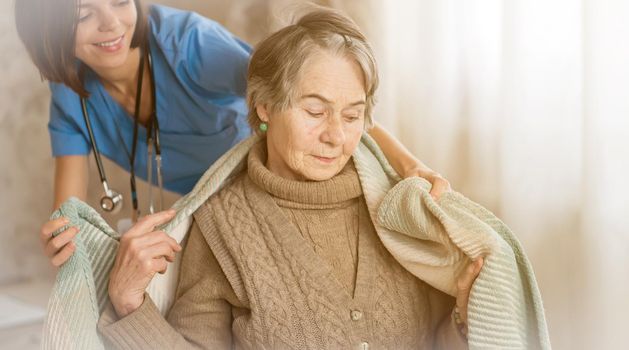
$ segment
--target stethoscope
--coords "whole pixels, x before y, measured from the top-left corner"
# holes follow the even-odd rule
[[[159,137],[159,126],[157,117],[155,83],[151,54],[148,49],[141,59],[138,71],[139,71],[134,118],[134,128],[132,148],[131,153],[127,151],[119,130],[117,130],[123,146],[130,162],[130,183],[132,202],[133,207],[132,218],[134,223],[140,215],[138,203],[134,168],[137,145],[139,125],[139,118],[141,102],[144,65],[147,60],[152,81],[153,112],[147,127],[147,180],[149,184],[148,194],[149,198],[149,213],[154,213],[152,186],[152,178],[153,162],[152,155],[154,147],[157,178],[159,189],[159,210],[163,210],[163,192],[162,161]],[[121,209],[123,205],[123,195],[113,189],[109,188],[100,154],[92,129],[86,105],[85,99],[81,97],[81,105],[83,114],[102,185],[103,185],[104,193],[100,200],[100,206],[106,212],[117,214]]]

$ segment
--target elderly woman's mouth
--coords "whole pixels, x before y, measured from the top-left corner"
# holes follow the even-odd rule
[[[329,164],[335,161],[338,157],[328,157],[316,156],[312,156],[315,158],[320,161],[324,163]]]

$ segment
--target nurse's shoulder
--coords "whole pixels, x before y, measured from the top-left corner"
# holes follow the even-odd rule
[[[246,89],[246,73],[252,48],[218,23],[194,12],[176,9],[160,5],[150,5],[149,20],[150,31],[156,44],[163,53],[175,73],[179,75],[185,74],[197,84],[210,91],[229,93],[244,96]]]
[[[58,129],[72,129],[78,133],[83,127],[84,123],[79,95],[69,87],[62,83],[49,82],[49,89],[51,93],[50,111],[49,128]]]
[[[49,89],[51,93],[51,102],[58,105],[62,108],[65,113],[75,114],[74,112],[80,112],[80,98],[78,94],[65,84],[61,83],[49,82]]]

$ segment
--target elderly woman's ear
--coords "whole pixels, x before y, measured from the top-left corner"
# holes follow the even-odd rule
[[[259,118],[262,122],[268,122],[269,120],[268,111],[266,107],[266,105],[261,104],[257,104],[259,105],[256,105],[256,112]]]

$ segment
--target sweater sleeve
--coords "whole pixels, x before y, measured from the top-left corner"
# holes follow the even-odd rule
[[[136,310],[120,320],[110,305],[101,316],[98,327],[108,344],[117,349],[155,349],[159,348],[178,349],[228,349],[232,347],[232,307],[239,302],[195,221],[191,228],[183,257],[175,301],[166,319],[162,317],[148,294],[146,294],[143,304]]]
[[[431,327],[434,335],[432,348],[437,349],[460,350],[467,350],[468,346],[467,339],[462,335],[452,317],[454,305],[454,298],[427,285],[431,314]]]

